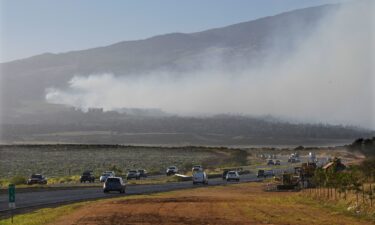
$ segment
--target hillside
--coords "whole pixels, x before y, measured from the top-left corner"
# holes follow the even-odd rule
[[[312,33],[319,22],[329,11],[334,10],[336,6],[322,6],[311,8],[303,9],[220,28],[193,33],[174,33],[156,36],[144,40],[126,41],[103,47],[57,54],[48,53],[6,63],[1,64],[1,78],[3,83],[2,94],[2,112],[15,118],[20,114],[37,112],[41,107],[45,110],[54,110],[45,101],[46,88],[53,87],[65,87],[70,79],[76,74],[85,75],[109,72],[117,76],[141,76],[151,71],[166,70],[175,71],[198,70],[205,63],[203,59],[209,58],[215,53],[220,52],[224,62],[234,62],[239,59],[245,59],[249,64],[258,62],[267,55],[269,50],[275,45],[284,47],[280,54],[285,54],[293,49],[297,42]]]
[[[238,67],[238,62],[249,67],[259,64],[272,53],[272,57],[279,59],[289,54],[315,31],[323,19],[334,13],[338,5],[323,6],[301,9],[255,20],[193,33],[174,33],[155,36],[143,40],[125,41],[108,46],[63,53],[48,53],[1,64],[1,80],[3,85],[1,90],[2,106],[0,110],[3,142],[10,143],[49,142],[70,143],[108,143],[131,144],[214,145],[298,145],[302,144],[313,145],[324,145],[347,144],[356,138],[373,136],[374,132],[348,126],[336,126],[324,124],[290,123],[283,120],[263,117],[226,115],[220,116],[186,117],[164,112],[158,108],[149,109],[127,108],[104,112],[99,109],[85,113],[61,104],[51,104],[46,101],[46,92],[48,88],[67,88],[75,75],[88,76],[92,74],[109,73],[116,77],[142,77],[155,76],[160,72],[167,71],[175,76],[188,76],[190,71],[198,71],[210,65],[210,60],[218,60],[213,66],[218,66],[230,76],[235,76],[231,72]],[[274,111],[268,113],[273,116]]]

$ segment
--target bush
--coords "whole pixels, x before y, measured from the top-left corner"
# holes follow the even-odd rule
[[[304,150],[305,149],[304,146],[303,147],[302,145],[297,147],[293,150]]]
[[[24,184],[26,184],[27,181],[25,177],[21,176],[15,176],[10,179],[10,183],[17,185]]]

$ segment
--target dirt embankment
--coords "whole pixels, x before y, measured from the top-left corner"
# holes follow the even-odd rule
[[[338,224],[342,225],[371,224],[370,222],[361,220],[350,216],[340,214],[312,204],[306,204],[298,197],[298,193],[273,193],[263,192],[261,184],[241,184],[229,186],[204,188],[172,192],[168,193],[149,196],[138,196],[114,200],[107,200],[87,205],[79,209],[72,214],[63,216],[53,224],[58,225],[101,225],[144,224],[236,224],[311,224],[327,225]]]

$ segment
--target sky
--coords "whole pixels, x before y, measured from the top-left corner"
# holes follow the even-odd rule
[[[15,0],[0,0],[0,62],[6,62],[48,52],[57,53],[109,45],[121,41],[142,39],[161,34],[176,32],[189,33],[251,20],[262,17],[269,16],[295,9],[347,1],[345,0],[221,0],[191,0],[187,1],[167,0],[121,0],[105,0],[35,0],[31,1]]]

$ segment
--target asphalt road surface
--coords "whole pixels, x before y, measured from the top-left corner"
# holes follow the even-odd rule
[[[94,188],[82,187],[84,188],[79,188],[59,190],[50,190],[25,192],[21,193],[16,193],[16,209],[12,211],[14,214],[26,212],[45,207],[50,207],[82,201],[123,196],[125,195],[114,192],[108,193],[103,193],[102,187],[92,187]],[[169,191],[192,188],[201,187],[207,185],[193,185],[191,181],[187,181],[183,182],[175,182],[160,184],[138,185],[127,185],[126,190],[126,195],[146,194]],[[0,218],[8,217],[10,215],[10,211],[8,207],[8,193],[0,194]],[[208,186],[211,186],[238,183],[236,182],[227,182],[221,178],[210,178]],[[240,182],[245,182],[257,181],[262,180],[256,177],[256,174],[245,174],[240,177],[241,178]],[[277,169],[273,168],[275,175],[281,174],[286,169]],[[286,170],[292,170],[292,166]]]
[[[74,202],[104,198],[124,196],[125,195],[114,192],[104,194],[101,187],[97,187],[95,188],[88,188],[65,190],[51,190],[20,193],[16,194],[16,204],[17,208],[13,213],[19,213],[45,207],[66,204]],[[139,185],[127,185],[126,190],[126,195],[146,194],[191,188],[206,186],[207,185],[193,185],[191,181],[186,181],[184,182],[176,182],[161,184]],[[0,197],[0,211],[1,217],[5,217],[10,213],[8,207],[8,195],[3,193]],[[235,182],[227,182],[218,177],[214,179],[209,179],[209,186],[237,183]],[[247,182],[260,180],[254,174],[241,175],[241,182]]]

